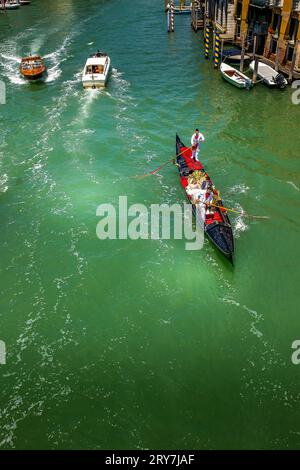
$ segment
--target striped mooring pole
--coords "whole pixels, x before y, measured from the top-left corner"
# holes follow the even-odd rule
[[[209,57],[209,51],[210,33],[210,27],[208,18],[206,18],[205,25],[205,43],[204,47],[205,51],[205,59],[208,59]]]
[[[217,31],[215,31],[215,40],[214,57],[214,66],[216,69],[219,65],[220,55],[220,33]]]
[[[173,32],[174,32],[174,0],[171,0],[170,3],[170,31]]]

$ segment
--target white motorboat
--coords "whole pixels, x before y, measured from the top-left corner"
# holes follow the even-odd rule
[[[92,88],[92,89],[105,87],[109,76],[110,70],[110,59],[107,54],[98,51],[98,52],[87,59],[82,75],[82,83],[84,88]]]
[[[222,75],[224,79],[233,85],[239,88],[249,89],[252,85],[252,83],[251,79],[241,72],[227,64],[223,62],[220,67],[220,70]]]
[[[5,10],[9,10],[18,9],[20,6],[18,2],[14,0],[6,0],[6,2],[5,3],[1,2],[0,5],[0,9]]]
[[[284,76],[268,65],[262,62],[258,62],[258,66],[257,75],[265,84],[271,87],[277,87],[281,89],[285,88],[286,87],[288,83]],[[250,68],[253,72],[254,71],[255,63],[254,59],[250,64]]]
[[[21,6],[28,5],[31,3],[31,0],[18,0],[18,2]]]

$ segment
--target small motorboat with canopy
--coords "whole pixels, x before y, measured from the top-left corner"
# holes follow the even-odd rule
[[[82,75],[82,83],[84,88],[88,88],[93,89],[105,87],[109,76],[111,63],[110,59],[106,53],[98,51],[98,52],[89,57],[86,62]]]
[[[268,65],[262,62],[258,62],[257,76],[262,80],[262,82],[271,87],[276,87],[282,89],[286,87],[288,83],[284,76]],[[250,69],[253,71],[255,67],[255,63],[253,60],[250,64]]]

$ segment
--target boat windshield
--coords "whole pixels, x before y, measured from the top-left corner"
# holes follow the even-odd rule
[[[38,60],[34,61],[30,61],[22,63],[22,68],[28,70],[35,68],[39,68],[42,67],[42,62]]]
[[[104,68],[104,66],[102,65],[90,65],[86,67],[86,73],[89,74],[103,74]]]

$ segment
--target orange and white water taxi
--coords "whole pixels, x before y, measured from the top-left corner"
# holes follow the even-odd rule
[[[46,67],[43,60],[40,56],[36,55],[38,56],[30,56],[22,58],[20,68],[20,72],[26,79],[33,80],[41,79],[46,71]]]

